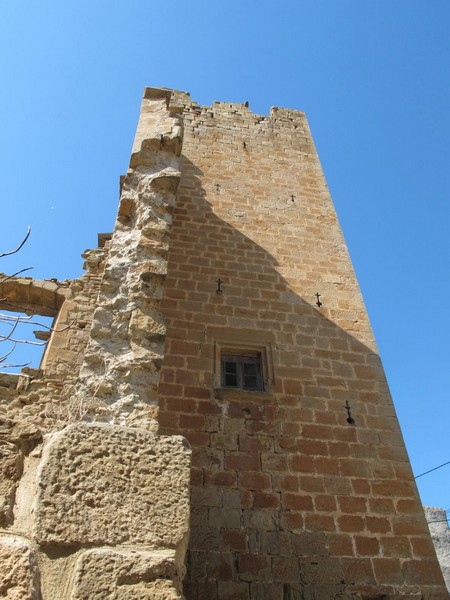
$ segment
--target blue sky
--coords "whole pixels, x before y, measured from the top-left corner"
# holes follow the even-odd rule
[[[216,100],[249,101],[252,111],[266,115],[272,105],[305,110],[369,312],[415,473],[420,473],[450,459],[449,422],[449,317],[450,117],[450,3],[446,0],[301,0],[280,2],[229,0],[225,3],[148,0],[40,0],[2,0],[0,7],[0,69],[3,90],[0,95],[1,249],[11,249],[31,224],[33,236],[20,255],[2,260],[2,271],[34,265],[33,277],[62,279],[80,275],[83,249],[96,246],[96,232],[112,231],[118,200],[119,176],[126,171],[144,86],[165,86],[190,91],[192,98],[204,105]],[[450,470],[448,466],[417,480],[424,503],[450,509]]]

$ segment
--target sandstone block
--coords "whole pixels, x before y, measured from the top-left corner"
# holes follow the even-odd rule
[[[71,600],[122,600],[177,600],[183,597],[179,592],[180,586],[180,578],[176,563],[175,551],[163,551],[151,552],[127,550],[96,549],[84,552],[78,559],[75,569],[75,581]]]
[[[103,424],[78,423],[70,426],[50,438],[45,447],[38,477],[38,491],[35,509],[35,538],[43,545],[56,544],[66,546],[82,544],[114,545],[123,543],[144,544],[153,548],[176,548],[188,532],[190,452],[184,439],[179,436],[163,437],[141,430]]]
[[[22,472],[22,454],[15,444],[2,440],[0,443],[0,525],[3,526],[10,523],[12,518],[12,511],[16,486]]]
[[[10,600],[41,600],[38,569],[35,554],[27,541],[15,536],[0,538],[0,597]]]

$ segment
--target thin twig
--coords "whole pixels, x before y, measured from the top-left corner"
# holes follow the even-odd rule
[[[71,327],[72,327],[76,320],[75,319],[70,323],[66,326],[59,329],[54,328],[43,323],[38,321],[31,321],[32,316],[21,316],[13,317],[0,312],[0,322],[13,321],[40,326],[52,332],[56,332],[57,333],[65,331]]]
[[[0,281],[0,284],[2,284],[11,279],[22,273],[33,269],[34,267],[31,266],[20,270],[11,275],[10,275],[6,277]],[[4,255],[0,255],[0,257],[2,256],[6,256]]]
[[[13,352],[16,346],[16,344],[14,343],[11,349],[6,354],[1,357],[0,358],[0,363],[3,363],[6,358]]]
[[[0,313],[0,321],[4,322],[11,321],[26,323],[30,322],[32,315],[31,316],[27,315],[26,316],[20,315],[8,315],[4,313]]]
[[[0,369],[9,368],[19,368],[25,367],[31,364],[31,361],[28,361],[28,362],[20,364],[10,363],[4,364],[0,364]],[[10,373],[14,375],[16,374],[14,373]]]
[[[48,340],[41,342],[36,342],[25,340],[17,339],[1,336],[0,337],[0,342],[8,340],[12,342],[17,343],[32,345],[37,346],[43,346],[47,344]]]
[[[15,250],[7,252],[0,254],[0,258],[14,254],[18,252],[23,246],[26,242],[31,232],[31,228],[32,227],[28,226],[27,234],[20,244]]]
[[[32,312],[31,316],[35,315],[30,308],[22,306],[21,305],[6,301],[8,300],[3,298],[0,302],[0,303],[2,307],[11,307],[11,311],[19,312],[23,312],[26,314],[30,312]]]
[[[4,341],[11,340],[11,337],[17,327],[19,322],[17,320],[12,327],[10,331],[7,335],[8,336],[4,336],[0,334],[0,341]]]

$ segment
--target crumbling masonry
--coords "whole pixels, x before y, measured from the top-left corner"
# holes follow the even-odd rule
[[[367,315],[303,112],[273,107],[269,117],[255,116],[245,104],[216,103],[202,108],[185,93],[164,89],[146,88],[129,170],[123,179],[117,222],[112,236],[102,235],[99,247],[84,254],[87,273],[76,281],[60,282],[12,278],[1,286],[2,309],[55,316],[56,324],[40,369],[0,377],[0,469],[0,597],[35,600],[166,599],[321,600],[445,600],[448,596],[432,544]]]

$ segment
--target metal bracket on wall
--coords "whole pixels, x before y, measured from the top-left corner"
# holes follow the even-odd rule
[[[347,422],[352,425],[356,424],[355,423],[355,421],[352,416],[351,412],[351,408],[347,399],[345,406],[347,413],[348,417],[347,418]]]

